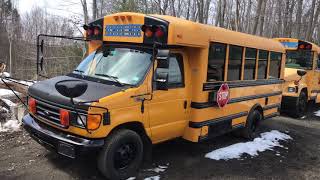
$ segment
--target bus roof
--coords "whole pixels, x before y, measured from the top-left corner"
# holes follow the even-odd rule
[[[165,15],[155,15],[157,14],[147,15],[139,13],[123,12],[121,13],[112,14],[104,17],[104,26],[116,24],[124,24],[125,21],[116,21],[117,17],[124,17],[122,18],[130,17],[130,22],[135,25],[140,24],[142,25],[146,23],[145,20],[152,21],[157,21],[165,24],[168,23],[168,30],[167,45],[177,45],[193,47],[208,47],[210,42],[217,42],[229,44],[272,51],[279,52],[285,52],[285,48],[280,44],[282,43],[270,39],[248,34],[233,31],[213,26],[201,24],[183,19]],[[105,41],[118,41],[129,42],[144,43],[143,38],[137,37],[120,37],[106,36],[102,39]],[[133,29],[136,31],[138,29]]]
[[[276,42],[271,39],[239,32],[228,30],[223,28],[217,27],[211,25],[207,25],[194,22],[183,19],[165,15],[151,15],[165,20],[169,22],[171,27],[176,35],[176,36],[180,35],[184,39],[181,43],[177,37],[175,44],[179,44],[179,43],[192,46],[207,46],[209,42],[218,42],[236,45],[253,48],[269,50],[280,52],[285,52],[285,50],[281,43]]]
[[[295,43],[301,42],[308,43],[312,45],[312,49],[310,50],[320,53],[320,47],[318,45],[311,42],[306,41],[295,38],[274,38],[274,40],[276,40],[280,42]],[[284,47],[288,50],[289,50],[298,49],[296,48]]]

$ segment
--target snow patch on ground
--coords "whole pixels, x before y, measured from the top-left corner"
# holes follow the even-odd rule
[[[126,180],[135,180],[137,178],[135,177],[131,177]]]
[[[205,157],[210,159],[219,160],[226,160],[242,158],[240,157],[244,154],[247,154],[251,156],[257,156],[258,152],[262,152],[268,150],[273,150],[274,147],[283,147],[280,143],[280,141],[284,141],[292,139],[289,135],[280,132],[276,130],[271,130],[273,131],[263,133],[262,132],[261,137],[256,138],[252,141],[247,142],[243,143],[239,143],[231,145],[230,146],[218,149],[206,154]]]
[[[316,116],[320,117],[320,110],[319,110],[315,112],[314,111],[315,116]]]
[[[11,90],[5,89],[0,89],[0,96],[4,96],[13,95],[13,92]]]
[[[151,171],[157,173],[158,173],[166,171],[167,167],[168,169],[169,164],[165,165],[160,165],[155,168],[149,169],[144,170],[147,171]]]
[[[14,132],[19,130],[21,125],[18,120],[8,120],[8,121],[2,124],[1,122],[0,125],[0,132]]]
[[[3,102],[7,104],[7,105],[11,107],[15,106],[17,105],[10,100],[8,99],[2,99]]]
[[[153,176],[145,178],[143,179],[146,180],[160,180],[160,175],[156,175],[158,176]]]

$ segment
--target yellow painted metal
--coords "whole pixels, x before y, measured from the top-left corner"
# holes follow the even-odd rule
[[[283,96],[298,97],[302,89],[307,89],[308,99],[309,100],[315,98],[317,103],[320,102],[320,94],[318,95],[319,90],[320,92],[320,72],[318,68],[317,67],[318,60],[318,56],[320,53],[320,47],[313,43],[309,42],[308,43],[312,44],[312,51],[314,55],[313,58],[313,66],[311,70],[307,70],[303,69],[308,72],[307,73],[300,81],[298,85],[294,84],[294,81],[296,81],[300,79],[300,76],[297,75],[297,70],[299,70],[300,69],[289,68],[285,68],[284,75],[285,82],[283,88]],[[298,42],[299,40],[300,39],[290,38],[276,38],[274,39],[280,42]],[[294,92],[288,92],[288,87],[298,87],[298,91]],[[286,48],[286,50],[292,50],[290,51],[298,50],[295,48]]]
[[[153,72],[151,68],[142,84],[138,87],[130,88],[106,97],[101,98],[98,102],[93,103],[93,105],[107,107],[110,113],[111,125],[103,125],[102,122],[98,129],[89,133],[85,130],[80,128],[71,126],[67,129],[57,128],[63,131],[89,138],[103,138],[108,136],[114,129],[120,125],[128,123],[138,123],[142,125],[153,143],[157,143],[177,137],[181,137],[193,142],[197,142],[200,136],[206,135],[208,131],[208,127],[198,128],[193,128],[189,127],[189,122],[201,122],[242,112],[249,112],[254,105],[258,104],[262,107],[267,105],[278,104],[281,102],[281,95],[277,95],[270,97],[266,105],[266,98],[255,99],[231,104],[227,104],[224,108],[215,107],[211,107],[200,109],[191,108],[191,102],[208,102],[209,91],[203,91],[203,84],[207,82],[207,73],[209,46],[210,42],[218,42],[227,44],[266,50],[276,52],[285,53],[285,50],[280,43],[270,39],[260,37],[232,31],[216,27],[201,24],[173,17],[160,15],[152,15],[170,22],[169,23],[168,45],[178,45],[180,48],[171,49],[171,52],[179,53],[183,55],[185,87],[173,89],[169,89],[168,91],[152,90],[152,82]],[[266,94],[282,91],[282,84],[265,85],[234,88],[230,89],[230,97],[233,98]],[[144,24],[144,19],[145,15],[134,13],[119,13],[110,15],[104,17],[104,24]],[[142,43],[143,39],[139,37],[108,37],[104,36],[103,41],[110,42]],[[245,124],[247,117],[233,119],[232,125]],[[94,108],[90,108],[88,113],[97,114],[105,113],[102,109]],[[101,45],[101,43],[92,43],[89,50],[92,51]],[[284,62],[285,55],[282,57],[281,79],[283,78]],[[227,74],[228,52],[227,54],[225,73],[225,80],[227,80]],[[145,99],[144,106],[144,112],[141,111],[142,99]],[[244,70],[245,52],[244,48],[242,70]],[[266,111],[264,115],[268,115],[274,111]],[[187,108],[183,107],[186,100]],[[243,80],[244,75],[242,72],[241,76]],[[226,51],[229,52],[229,45]],[[124,16],[124,21],[120,18]],[[257,79],[257,69],[255,75]]]

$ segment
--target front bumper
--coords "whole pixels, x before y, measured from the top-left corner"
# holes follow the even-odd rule
[[[90,153],[99,151],[104,145],[104,139],[88,139],[77,136],[71,135],[53,128],[43,123],[42,123],[35,119],[29,114],[24,116],[22,120],[24,129],[29,133],[32,138],[42,145],[49,149],[53,150],[62,155],[72,158],[78,157],[82,154]]]
[[[292,111],[296,109],[297,98],[299,97],[286,96],[282,96],[281,110],[285,112],[286,111]]]

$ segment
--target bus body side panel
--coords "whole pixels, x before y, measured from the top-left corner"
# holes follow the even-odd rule
[[[209,128],[209,134],[213,134],[213,136],[222,134],[226,132],[235,128],[244,127],[246,123],[247,116],[250,110],[256,105],[262,106],[264,117],[268,117],[277,113],[281,103],[282,85],[280,84],[274,84],[272,85],[265,85],[261,86],[247,87],[235,88],[230,90],[231,97],[230,98],[229,104],[222,108],[216,106],[212,107],[200,108],[193,108],[191,112],[192,121],[189,125],[189,129],[185,132],[184,138],[192,141],[197,142],[200,135],[205,136],[207,135],[202,133],[203,128]]]

